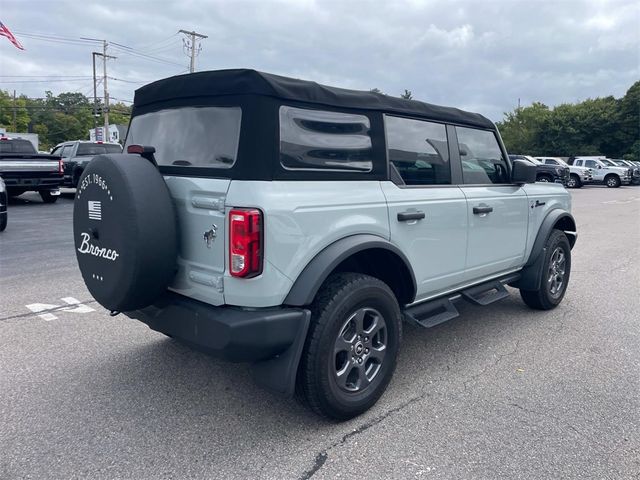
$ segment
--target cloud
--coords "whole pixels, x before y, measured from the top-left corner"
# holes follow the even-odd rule
[[[415,97],[424,101],[476,110],[497,121],[520,100],[524,104],[537,100],[552,105],[599,96],[621,96],[640,75],[638,54],[640,6],[636,0],[500,1],[459,0],[448,2],[433,1],[353,2],[298,0],[229,2],[222,0],[168,2],[160,1],[118,1],[90,4],[78,0],[50,1],[31,1],[27,10],[21,0],[4,0],[0,19],[16,32],[55,34],[59,36],[103,38],[135,48],[134,52],[114,45],[108,52],[119,58],[109,62],[109,84],[112,97],[130,100],[137,85],[187,70],[189,64],[178,29],[196,30],[208,36],[197,59],[197,69],[248,67],[348,88],[367,89],[375,87],[397,96],[407,87]],[[34,96],[42,96],[44,90],[91,92],[91,51],[101,45],[81,45],[42,41],[17,35],[28,49],[25,53],[14,49],[9,42],[0,41],[0,88],[16,90]],[[9,83],[7,75],[55,75],[86,76],[69,82]]]

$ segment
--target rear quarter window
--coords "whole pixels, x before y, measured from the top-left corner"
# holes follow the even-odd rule
[[[373,152],[370,132],[371,126],[367,116],[355,114],[298,108],[289,106],[281,106],[279,111],[280,133],[280,162],[283,168],[290,170],[351,172],[371,172],[373,168]]]
[[[185,167],[201,167],[227,169],[233,166],[237,158],[241,124],[242,111],[240,107],[217,107],[181,107],[156,111],[134,117],[131,122],[125,146],[136,144],[155,147],[155,161],[162,166]]]

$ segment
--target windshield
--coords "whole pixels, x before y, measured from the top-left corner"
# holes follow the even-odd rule
[[[226,168],[232,167],[236,160],[240,133],[241,107],[184,107],[182,108],[168,109],[137,116],[132,119],[125,146],[134,145],[153,146],[155,150],[155,158],[158,165],[171,166]]]
[[[109,144],[87,143],[79,143],[77,151],[76,156],[95,156],[103,154],[116,153],[122,153],[122,146],[115,144]]]
[[[607,159],[602,159],[600,160],[604,165],[611,166],[615,166],[617,165],[613,162]]]
[[[36,149],[30,141],[21,139],[11,139],[9,140],[0,140],[0,153],[16,153],[33,154],[37,153]]]

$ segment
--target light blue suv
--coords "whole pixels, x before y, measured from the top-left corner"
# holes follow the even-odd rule
[[[120,312],[176,339],[231,360],[251,362],[255,379],[264,386],[287,395],[296,392],[316,413],[343,420],[367,411],[383,393],[394,372],[404,320],[428,328],[459,315],[454,304],[460,299],[483,306],[508,296],[505,284],[519,288],[524,302],[535,309],[552,309],[562,301],[570,278],[571,252],[577,236],[568,193],[561,184],[535,183],[536,167],[526,162],[509,160],[495,125],[480,114],[372,93],[346,90],[248,70],[225,70],[170,77],[137,90],[125,153],[95,157],[79,180],[74,213],[74,236],[80,270],[93,297],[115,315]]]

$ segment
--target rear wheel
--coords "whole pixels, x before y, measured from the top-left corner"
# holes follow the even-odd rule
[[[565,294],[570,275],[571,265],[571,251],[569,242],[564,232],[554,229],[547,240],[544,253],[545,257],[541,267],[542,268],[540,285],[537,290],[519,290],[523,300],[529,307],[541,310],[549,310],[555,308],[562,300]]]
[[[569,179],[567,182],[567,188],[578,188],[582,187],[582,184],[578,175],[574,174],[571,174]]]
[[[8,213],[6,212],[2,212],[4,213],[0,213],[0,232],[4,231],[6,229],[8,221]]]
[[[40,191],[39,193],[43,202],[46,203],[54,203],[58,200],[58,195],[54,195],[50,192],[52,191],[44,190],[46,191]]]
[[[329,277],[319,292],[312,306],[312,322],[301,360],[297,383],[297,393],[306,404],[318,414],[340,420],[352,418],[364,412],[374,405],[386,389],[395,368],[401,335],[401,316],[397,300],[388,286],[377,278],[355,273],[341,273]]]
[[[611,174],[605,177],[605,183],[607,187],[612,188],[617,188],[619,187],[621,183],[620,179],[617,175],[613,174]]]

